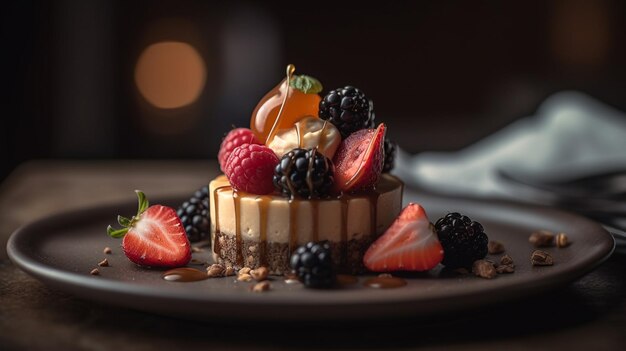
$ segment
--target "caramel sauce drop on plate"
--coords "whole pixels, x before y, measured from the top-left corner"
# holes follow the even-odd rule
[[[164,272],[162,276],[164,280],[175,282],[188,282],[199,281],[207,279],[208,275],[204,272],[193,268],[182,267],[169,270]]]

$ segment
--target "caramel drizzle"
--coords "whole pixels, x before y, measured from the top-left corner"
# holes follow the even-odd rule
[[[295,124],[296,132],[298,140],[298,148],[302,148],[303,146],[303,136],[301,133],[300,128],[300,124],[299,122]]]
[[[255,200],[259,203],[260,229],[259,265],[267,265],[267,238],[268,220],[267,222],[268,214],[268,210],[271,198],[267,196],[260,196]]]
[[[291,256],[297,247],[298,243],[298,239],[297,230],[298,219],[299,201],[294,201],[293,199],[289,201],[289,210],[290,214],[289,231],[290,236],[289,247],[289,253],[288,257],[292,257]]]
[[[229,184],[224,186],[220,186],[213,190],[214,206],[214,215],[215,235],[213,246],[213,251],[217,254],[219,254],[220,248],[219,239],[218,241],[217,235],[220,231],[219,210],[219,198],[218,193],[223,190],[228,189],[226,188],[233,189]]]
[[[345,266],[347,260],[348,252],[348,234],[347,230],[348,222],[348,210],[349,208],[348,203],[349,199],[347,195],[342,194],[339,198],[341,202],[341,218],[342,222],[341,231],[340,256],[340,266]]]
[[[283,111],[286,104],[290,89],[290,82],[294,72],[295,72],[295,67],[293,64],[289,64],[286,69],[286,89],[281,106],[274,122],[271,128],[265,141],[266,146],[273,138],[279,121],[282,116]]]
[[[319,241],[319,201],[315,200],[310,202],[311,208],[312,208],[313,218],[313,226],[313,230],[312,241],[317,242]]]
[[[241,213],[241,198],[236,189],[233,188],[232,196],[234,203],[234,213],[236,221],[235,225],[236,247],[237,248],[236,253],[236,264],[242,267],[244,262],[242,248],[243,250],[243,244],[241,232],[241,219],[240,221]]]

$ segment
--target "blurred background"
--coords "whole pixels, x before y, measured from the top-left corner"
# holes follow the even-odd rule
[[[97,1],[63,0],[55,1],[9,0],[1,6],[2,53],[0,60],[2,95],[0,138],[0,180],[25,160],[55,158],[88,159],[214,158],[223,134],[233,126],[248,126],[251,113],[259,99],[283,78],[286,63],[295,63],[298,72],[318,77],[327,91],[348,84],[358,86],[374,101],[377,120],[388,123],[390,137],[411,153],[427,150],[457,150],[531,113],[549,94],[566,89],[577,89],[621,110],[626,110],[626,2],[605,0],[510,1],[506,2],[388,1],[378,7],[368,7],[361,1],[317,1],[313,2],[275,1]]]

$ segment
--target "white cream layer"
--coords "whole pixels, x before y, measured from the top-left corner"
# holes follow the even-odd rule
[[[313,228],[314,219],[312,202],[316,200],[295,200],[298,205],[290,204],[286,197],[271,195],[261,196],[239,192],[241,206],[240,211],[240,232],[243,240],[260,241],[261,231],[261,197],[270,198],[267,208],[267,223],[266,234],[268,242],[289,243],[291,235],[290,224],[290,207],[297,207],[297,221],[295,231],[297,244],[303,244],[314,239]],[[376,210],[376,233],[380,234],[386,230],[401,211],[402,205],[402,183],[397,178],[387,175],[383,175],[377,187],[378,198],[366,195],[350,197],[347,201],[347,240],[357,239],[364,235],[370,235],[373,231],[370,218],[370,201],[375,201]],[[228,181],[224,175],[220,175],[209,183],[210,197],[210,214],[212,233],[215,233],[216,214],[215,207],[215,197],[218,197],[218,213],[220,232],[228,236],[235,236],[236,221],[233,194]],[[336,199],[318,201],[318,240],[341,241],[342,233],[342,200]],[[225,187],[218,191],[215,195],[215,189]]]

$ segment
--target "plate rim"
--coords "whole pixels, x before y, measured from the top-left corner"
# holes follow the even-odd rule
[[[38,226],[44,226],[79,218],[88,222],[89,215],[95,215],[109,210],[114,212],[124,207],[132,206],[130,201],[114,203],[105,203],[61,212],[36,219],[16,229],[9,238],[6,248],[8,256],[12,263],[25,272],[48,285],[60,290],[68,292],[80,298],[113,304],[154,313],[164,312],[169,315],[176,315],[186,317],[205,317],[201,310],[195,313],[187,311],[180,313],[165,306],[158,311],[151,308],[142,308],[126,303],[120,297],[131,295],[136,298],[146,298],[152,303],[162,300],[169,300],[185,304],[201,303],[213,307],[217,305],[224,309],[234,306],[251,307],[265,311],[281,306],[312,310],[319,307],[330,308],[340,306],[353,309],[366,305],[374,308],[361,316],[345,318],[329,318],[338,320],[368,317],[378,318],[390,315],[380,310],[401,305],[404,310],[394,311],[393,316],[414,314],[415,310],[408,307],[417,300],[406,294],[397,294],[391,299],[381,299],[351,300],[347,298],[338,299],[336,294],[333,299],[322,304],[318,299],[305,304],[302,300],[284,299],[284,296],[273,296],[269,294],[250,294],[243,298],[239,295],[217,294],[208,299],[206,295],[192,289],[154,289],[150,286],[89,276],[49,266],[33,257],[20,247],[22,240],[28,240],[30,231],[35,231]],[[598,232],[612,243],[607,250],[599,251],[590,258],[591,262],[586,267],[571,271],[554,273],[550,278],[534,281],[533,291],[522,295],[525,297],[540,293],[573,281],[599,266],[611,256],[615,249],[615,240],[600,224],[582,216],[554,208],[515,203],[507,201],[481,200],[462,198],[453,198],[463,203],[460,207],[473,203],[479,203],[485,206],[506,206],[514,210],[535,212],[540,208],[549,213],[545,215],[567,215],[596,227]],[[480,295],[484,292],[484,288],[479,286],[461,293],[447,293],[439,296],[422,299],[418,305],[450,299],[456,296],[471,296],[473,303],[468,306],[460,306],[454,303],[432,311],[420,310],[420,314],[426,314],[456,310],[462,307],[473,308],[520,298],[514,293],[527,282],[509,282],[509,284],[493,288],[499,292],[495,300],[492,295],[487,301],[481,301]],[[253,311],[240,313],[235,319],[257,319],[260,313]],[[160,203],[174,203],[186,197],[178,196],[158,199]],[[312,313],[314,315],[307,315],[305,319],[329,319],[328,315]],[[284,315],[270,315],[262,316],[267,320],[285,320]],[[110,298],[102,298],[102,293],[91,296],[85,292],[94,290],[106,293]],[[446,201],[452,197],[435,196]],[[298,319],[299,315],[292,313],[291,319]],[[405,204],[407,192],[405,189]]]

